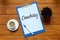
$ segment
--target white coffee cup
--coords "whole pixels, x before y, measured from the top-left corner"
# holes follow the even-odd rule
[[[18,22],[14,19],[10,19],[12,20],[9,20],[7,24],[7,28],[11,31],[14,31],[18,29]]]

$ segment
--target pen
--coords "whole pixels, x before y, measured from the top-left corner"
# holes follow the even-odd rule
[[[27,30],[28,31],[32,34],[33,34],[26,26],[25,24],[24,26]]]

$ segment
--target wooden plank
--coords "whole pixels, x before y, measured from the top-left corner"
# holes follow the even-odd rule
[[[43,3],[54,3],[52,4],[56,3],[54,4],[60,4],[60,0],[0,0],[0,5],[3,5],[1,4],[6,5],[13,5],[22,4],[26,4],[34,2]]]
[[[47,3],[55,4],[53,3],[57,4],[60,4],[60,0],[35,0],[39,3],[44,3],[49,4]]]
[[[17,6],[23,6],[25,4],[20,4],[22,5],[0,5],[0,15],[9,15],[7,14],[12,15],[13,15],[17,14],[16,9]],[[60,4],[38,4],[39,9],[41,10],[45,7],[47,6],[48,7],[52,9],[53,14],[57,13],[55,14],[59,13],[60,16]]]
[[[11,19],[16,19],[19,23],[18,16],[16,15],[0,15],[0,24],[7,24],[7,22]]]
[[[44,35],[46,36],[41,35],[43,36],[39,35],[40,36],[37,35],[35,36],[29,37],[28,40],[60,40],[60,35],[46,35],[48,36]]]
[[[59,29],[60,25],[44,25],[44,27],[46,31],[43,33],[32,36],[27,38],[26,40],[28,39],[29,40],[34,40],[32,39],[39,40],[37,39],[41,40],[39,39],[43,40],[44,37],[44,40],[56,40],[60,39],[60,27]],[[20,25],[19,28],[16,32],[11,32],[7,29],[6,25],[0,25],[0,40],[4,39],[2,40],[7,39],[12,40],[13,38],[13,40],[17,38],[18,39],[22,39],[20,40],[24,39],[23,40],[25,39],[22,32]]]
[[[0,36],[0,40],[26,40],[28,39],[21,36]]]
[[[7,24],[7,22],[11,19],[16,19],[19,23],[18,15],[0,15],[0,24]],[[58,17],[53,16],[55,17],[53,17],[52,15],[49,25],[60,25],[60,16]],[[44,22],[44,21],[43,20],[43,22]]]
[[[55,35],[47,36],[42,36],[38,35],[40,36],[34,36],[26,38],[25,38],[21,36],[0,36],[0,40],[9,40],[7,39],[12,40],[60,40],[60,39],[59,35]]]

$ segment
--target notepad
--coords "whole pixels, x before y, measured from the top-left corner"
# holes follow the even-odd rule
[[[24,37],[32,36],[33,35],[42,33],[40,32],[45,32],[43,23],[42,23],[40,11],[39,11],[37,2],[33,2],[33,3],[28,5],[22,6],[18,6],[17,9],[18,15],[20,22],[20,26],[21,24],[22,31],[24,35]]]

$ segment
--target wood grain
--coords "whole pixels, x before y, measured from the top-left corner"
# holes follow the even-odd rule
[[[38,35],[40,36],[35,37],[37,36],[32,36],[32,39],[31,37],[25,38],[24,38],[21,36],[3,36],[5,37],[1,36],[0,35],[0,40],[6,40],[4,39],[9,40],[42,40],[40,39],[45,40],[59,40],[60,39],[59,35],[57,36],[58,35],[48,36],[50,35],[46,36],[42,36]]]
[[[60,4],[60,0],[0,0],[0,5],[3,5],[1,4],[6,5],[15,5],[22,4],[26,4],[34,2],[43,3],[43,4],[46,3],[47,4],[48,3],[52,4],[51,3],[55,4],[53,3],[58,4]]]
[[[16,9],[17,6],[23,6],[25,4],[20,4],[22,5],[0,5],[0,14],[3,15],[9,15],[7,14],[12,15],[17,14]],[[48,7],[52,9],[53,14],[56,14],[54,13],[58,14],[59,13],[60,15],[60,4],[38,4],[39,10],[41,10],[45,7],[47,6]]]
[[[0,40],[26,40],[28,39],[21,36],[3,36],[5,37],[1,36],[0,35]]]

